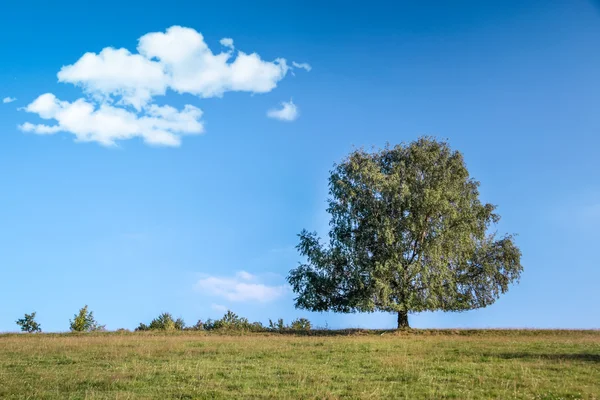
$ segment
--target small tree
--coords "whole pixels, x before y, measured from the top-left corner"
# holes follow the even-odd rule
[[[41,327],[39,323],[35,321],[36,312],[32,312],[31,314],[25,314],[24,318],[16,320],[16,324],[20,326],[21,331],[29,333],[41,332]]]
[[[311,331],[311,324],[309,320],[305,318],[299,318],[292,321],[290,325],[286,325],[283,319],[279,318],[276,322],[269,319],[269,325],[268,329],[271,331],[281,332],[292,331]]]
[[[300,318],[295,320],[291,322],[290,328],[295,331],[310,331],[312,326],[309,320],[305,318]]]
[[[140,323],[138,327],[134,329],[136,330],[134,331],[148,331],[150,329],[149,326],[143,323]]]
[[[398,328],[409,327],[408,313],[427,311],[462,311],[488,306],[509,289],[510,284],[518,280],[523,269],[520,262],[521,252],[510,235],[497,237],[491,228],[500,218],[492,204],[484,204],[479,200],[478,182],[470,177],[461,153],[451,150],[447,143],[425,137],[413,142],[370,153],[362,150],[354,151],[332,171],[329,182],[329,211],[331,215],[329,245],[323,245],[315,233],[301,232],[298,250],[308,261],[291,271],[288,280],[297,296],[295,300],[296,307],[314,311],[361,312],[385,311],[397,314]]]
[[[70,330],[74,332],[84,332],[101,331],[105,330],[105,325],[99,325],[97,321],[94,319],[92,311],[88,311],[88,306],[86,305],[79,310],[78,314],[75,314],[73,320],[70,320]]]
[[[185,321],[181,318],[174,319],[170,313],[161,313],[157,318],[153,319],[149,325],[142,323],[136,328],[136,331],[159,330],[165,330],[169,331],[178,330],[185,330]]]
[[[244,332],[242,331],[258,332],[266,330],[260,322],[249,322],[247,318],[243,317],[240,317],[229,309],[222,318],[214,321],[210,319],[206,321],[203,325],[204,330],[211,331],[209,330],[237,331]]]
[[[269,329],[275,331],[283,331],[287,329],[287,327],[285,324],[283,319],[281,318],[280,318],[275,322],[273,322],[270,318],[269,321]]]
[[[170,313],[162,313],[150,323],[149,328],[151,330],[183,330],[185,326],[184,320],[182,318],[174,319]]]

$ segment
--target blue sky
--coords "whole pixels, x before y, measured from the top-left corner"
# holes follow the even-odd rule
[[[497,204],[502,218],[498,231],[518,234],[525,269],[520,282],[489,308],[462,313],[426,313],[410,316],[413,327],[497,327],[598,328],[600,303],[598,250],[600,214],[600,79],[600,8],[587,1],[426,2],[368,2],[361,6],[347,2],[205,2],[104,2],[82,8],[81,2],[62,2],[60,6],[6,4],[0,16],[0,101],[0,149],[0,332],[17,330],[14,320],[35,309],[44,330],[67,331],[69,318],[86,303],[109,329],[132,328],[166,310],[191,322],[221,315],[226,307],[252,320],[309,317],[315,325],[335,327],[395,327],[395,316],[387,314],[319,314],[293,309],[293,295],[285,285],[285,276],[300,260],[294,248],[302,228],[327,233],[326,203],[328,170],[355,146],[379,146],[413,140],[425,134],[446,138],[465,155],[471,174],[481,182],[482,200]]]

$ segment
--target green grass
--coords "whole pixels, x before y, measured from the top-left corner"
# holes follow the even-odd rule
[[[333,399],[342,398],[373,399],[377,398],[438,399],[520,398],[525,399],[600,399],[600,331],[416,331],[405,333],[358,332],[327,333],[305,336],[262,334],[231,336],[187,332],[171,334],[131,333],[0,335],[0,399],[187,399],[206,398],[223,399],[256,398]]]

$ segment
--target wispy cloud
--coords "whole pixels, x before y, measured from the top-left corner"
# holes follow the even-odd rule
[[[12,97],[6,97],[2,99],[2,103],[5,104],[13,102],[17,100],[16,98]]]
[[[311,71],[312,67],[307,63],[298,63],[294,61],[295,62],[292,62],[293,67],[297,68],[304,69],[308,72]]]
[[[293,121],[297,119],[299,115],[299,111],[296,105],[295,105],[291,99],[289,102],[282,102],[279,109],[272,109],[267,112],[267,117],[271,118],[289,122]]]
[[[240,271],[231,277],[210,276],[202,277],[195,285],[195,289],[201,293],[223,298],[232,302],[253,301],[264,303],[272,301],[282,296],[286,291],[286,285],[268,285],[260,282],[258,277],[245,271]]]

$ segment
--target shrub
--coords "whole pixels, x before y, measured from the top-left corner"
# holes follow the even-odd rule
[[[88,306],[86,305],[78,311],[80,312],[74,315],[74,319],[70,321],[70,330],[74,332],[81,332],[104,331],[105,329],[105,325],[99,325],[97,321],[93,318],[93,312],[88,311]]]
[[[284,323],[283,319],[279,318],[276,323],[269,319],[269,330],[278,332],[293,331],[309,331],[311,328],[311,324],[309,320],[305,318],[300,318],[293,321],[289,326]]]
[[[279,318],[275,324],[270,318],[269,321],[269,330],[276,331],[282,331],[286,330],[287,327],[286,327],[282,318]]]
[[[203,325],[205,330],[219,330],[242,331],[246,331],[257,332],[265,330],[264,326],[259,322],[250,323],[247,318],[241,317],[229,310],[228,310],[226,314],[219,320],[214,321],[210,319],[206,321]]]
[[[173,331],[176,330],[183,330],[185,327],[185,321],[181,318],[174,319],[170,313],[161,313],[157,318],[153,319],[149,325],[142,323],[135,329],[136,331],[159,330]]]
[[[292,330],[297,331],[309,331],[311,328],[311,324],[309,320],[305,318],[300,318],[293,321],[292,320],[291,326],[290,326]]]
[[[137,328],[135,328],[135,331],[145,331],[149,330],[149,328],[146,324],[142,323],[141,322]]]
[[[21,331],[29,333],[41,332],[41,328],[40,324],[35,321],[36,312],[32,312],[31,314],[25,314],[24,318],[16,320],[16,324],[20,326]]]

